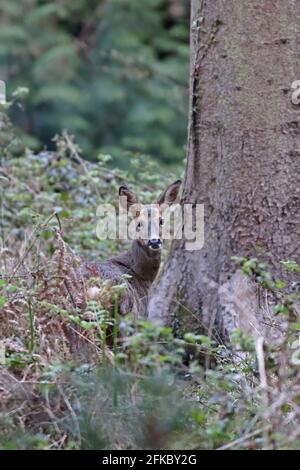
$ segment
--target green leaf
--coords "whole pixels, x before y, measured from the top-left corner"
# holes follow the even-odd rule
[[[275,282],[275,287],[279,289],[281,289],[285,287],[285,282],[279,279],[278,278]]]

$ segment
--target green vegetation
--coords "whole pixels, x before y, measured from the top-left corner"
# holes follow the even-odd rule
[[[113,287],[97,278],[89,280],[90,286],[98,288],[100,301],[87,301],[75,269],[83,259],[106,259],[128,247],[123,240],[98,240],[95,233],[97,206],[102,203],[118,204],[117,194],[120,185],[127,184],[145,201],[151,201],[170,183],[181,176],[186,136],[188,61],[188,2],[183,0],[59,0],[9,0],[0,5],[0,78],[7,82],[8,102],[0,108],[0,448],[5,449],[299,449],[300,390],[299,385],[300,346],[299,339],[299,263],[283,259],[283,267],[293,275],[295,289],[288,290],[281,279],[274,279],[270,269],[258,259],[233,258],[239,269],[264,291],[268,323],[278,334],[272,343],[246,336],[241,330],[234,330],[229,345],[221,343],[214,331],[207,337],[197,312],[190,312],[185,306],[173,318],[172,327],[157,326],[146,321],[134,322],[130,314],[120,319],[117,302],[126,287],[124,280]]]
[[[109,156],[101,154],[93,164],[84,160],[74,139],[66,132],[55,138],[56,150],[32,153],[17,136],[3,111],[0,116],[1,242],[0,315],[0,383],[0,448],[5,449],[137,449],[209,449],[224,448],[235,449],[298,448],[299,420],[299,296],[296,292],[284,293],[283,282],[273,279],[267,268],[257,260],[235,259],[244,272],[266,289],[274,302],[268,307],[277,314],[275,320],[285,335],[278,341],[264,346],[238,331],[234,333],[235,351],[204,335],[201,324],[193,331],[185,331],[183,324],[176,335],[171,328],[155,326],[145,321],[133,324],[130,314],[116,325],[118,314],[115,306],[113,319],[108,314],[105,303],[90,302],[82,309],[75,305],[62,288],[63,264],[68,262],[67,257],[106,258],[123,247],[122,242],[98,241],[95,235],[95,209],[100,202],[117,203],[116,195],[119,184],[126,181],[145,199],[153,198],[175,175],[167,175],[164,182],[157,164],[146,157],[132,158],[128,171],[113,170],[107,166]],[[58,249],[59,224],[64,237],[67,252],[63,260]],[[300,269],[297,264],[285,261],[284,266],[295,274],[295,283]],[[113,292],[114,300],[124,287],[120,284]],[[101,298],[105,297],[107,286],[103,285]],[[117,340],[119,327],[123,341]],[[209,360],[211,368],[203,366]]]
[[[95,0],[89,1],[11,0],[0,4],[0,78],[6,81],[9,96],[19,86],[26,87],[31,91],[22,114],[16,106],[11,109],[11,116],[24,135],[24,141],[33,148],[39,149],[45,144],[54,148],[52,137],[63,129],[75,134],[87,160],[95,160],[99,153],[110,153],[119,167],[126,168],[133,154],[150,154],[163,163],[173,165],[183,160],[186,135],[188,66],[188,2],[183,2],[174,10],[172,3],[165,0]]]

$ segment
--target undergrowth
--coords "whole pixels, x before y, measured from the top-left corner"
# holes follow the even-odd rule
[[[273,279],[267,268],[257,260],[236,259],[244,273],[270,293],[274,301],[270,308],[281,332],[281,340],[275,344],[263,344],[261,337],[255,340],[236,330],[231,341],[237,346],[233,350],[202,334],[184,331],[178,336],[171,328],[154,325],[146,321],[134,322],[130,316],[119,319],[116,311],[113,319],[106,305],[122,293],[123,283],[113,287],[102,284],[102,299],[107,297],[107,302],[85,301],[79,278],[71,278],[80,257],[104,259],[126,247],[123,242],[99,241],[94,234],[96,206],[101,202],[115,203],[118,185],[126,181],[146,199],[157,195],[165,184],[157,168],[147,157],[133,157],[128,172],[112,170],[105,167],[109,156],[100,155],[96,164],[84,161],[72,137],[65,132],[56,137],[57,152],[34,153],[23,148],[17,158],[12,150],[18,144],[6,115],[1,114],[0,150],[1,208],[0,347],[0,445],[2,449],[160,449],[218,449],[299,448],[300,387],[299,296],[297,288],[300,268],[295,262],[285,261],[285,267],[294,273],[296,290],[285,294],[283,281]],[[203,367],[208,356],[212,365],[210,369]]]

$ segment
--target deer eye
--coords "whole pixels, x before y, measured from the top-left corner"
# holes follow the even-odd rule
[[[161,227],[164,223],[163,219],[161,218],[160,217],[159,222],[159,223]]]
[[[138,222],[137,226],[136,227],[136,231],[138,232],[142,229],[143,225],[143,223],[142,222]]]

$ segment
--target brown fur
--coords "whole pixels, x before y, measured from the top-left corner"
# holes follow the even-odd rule
[[[120,305],[120,312],[122,315],[130,312],[134,313],[135,318],[144,318],[146,314],[149,290],[158,272],[161,258],[160,253],[151,253],[149,249],[141,244],[138,240],[135,240],[132,245],[129,251],[103,262],[94,263],[90,262],[85,262],[81,269],[83,277],[87,279],[94,277],[112,281],[112,284],[117,284],[126,281],[127,287],[125,295],[121,298]],[[89,291],[93,298],[97,298],[97,290]],[[122,279],[123,274],[132,276],[130,279]]]
[[[148,240],[140,238],[133,241],[132,245],[129,251],[102,262],[85,262],[80,269],[80,273],[85,280],[92,278],[98,278],[109,281],[113,284],[119,284],[125,282],[127,286],[126,291],[119,301],[119,310],[120,314],[133,313],[135,319],[145,318],[147,313],[148,297],[150,288],[158,272],[160,266],[161,256],[160,250],[153,250],[148,245]],[[160,204],[172,204],[176,199],[181,182],[177,181],[164,190],[157,203]],[[120,196],[125,196],[127,199],[127,209],[134,204],[139,204],[137,197],[127,187],[122,186],[119,191]],[[87,290],[87,300],[100,300],[100,290],[95,287],[89,287]],[[142,222],[147,223],[140,211],[135,214],[136,223]],[[161,234],[158,226],[155,238],[160,238]],[[123,275],[130,275],[130,278],[124,279]]]

